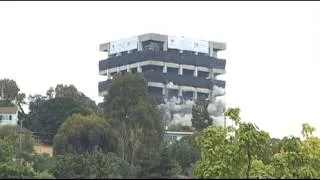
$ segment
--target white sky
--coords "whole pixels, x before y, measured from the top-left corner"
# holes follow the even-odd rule
[[[223,78],[227,81],[226,92],[227,107],[241,107],[242,120],[254,122],[273,136],[278,137],[291,134],[300,136],[301,124],[305,122],[310,123],[320,131],[320,119],[317,111],[320,106],[320,62],[320,2],[0,2],[0,78],[10,78],[16,81],[22,92],[28,95],[37,93],[44,94],[48,88],[59,83],[74,84],[78,89],[97,102],[103,101],[98,95],[98,82],[105,79],[98,75],[98,61],[107,57],[104,53],[98,50],[99,44],[114,40],[151,32],[156,33],[175,35],[182,35],[191,38],[227,42],[227,50],[219,56],[227,59],[226,69],[227,73]]]

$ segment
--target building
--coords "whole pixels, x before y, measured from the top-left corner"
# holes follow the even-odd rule
[[[170,131],[165,131],[165,138],[171,142],[175,141],[179,141],[182,137],[186,136],[191,135],[194,133],[192,132],[186,132]]]
[[[0,107],[0,125],[17,125],[18,123],[18,108],[14,106],[12,107]]]
[[[142,72],[148,83],[149,93],[156,98],[160,103],[174,97],[185,100],[195,100],[200,96],[205,96],[212,100],[215,96],[224,95],[215,93],[215,88],[225,88],[225,81],[219,80],[218,76],[225,73],[226,60],[217,58],[217,52],[225,49],[227,44],[210,41],[196,40],[183,37],[172,36],[149,33],[117,41],[110,42],[100,45],[100,51],[107,52],[107,58],[99,62],[99,74],[107,77],[106,80],[99,83],[99,95],[103,96],[107,94],[107,89],[113,76],[118,73],[133,72]]]

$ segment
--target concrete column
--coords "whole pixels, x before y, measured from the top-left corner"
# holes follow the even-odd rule
[[[214,70],[212,69],[210,69],[209,75],[211,80],[214,80],[215,79]]]
[[[138,51],[143,51],[143,49],[142,42],[140,41],[138,41],[138,46],[137,44]]]
[[[178,73],[179,75],[183,75],[183,69],[181,63],[179,66],[179,72]]]
[[[131,71],[129,65],[126,65],[126,69],[128,73],[129,72]]]
[[[162,89],[162,95],[165,95],[165,89],[166,91],[165,85]]]
[[[165,40],[163,44],[163,51],[167,51],[168,49],[168,40]]]
[[[110,73],[108,68],[107,70],[107,80],[109,80],[111,78]]]
[[[209,42],[209,56],[211,57],[215,57],[213,51],[213,42]]]
[[[217,57],[217,51],[213,50],[212,53],[212,57],[218,58]]]
[[[195,66],[194,73],[194,77],[198,77],[198,68],[199,67]]]
[[[117,73],[121,72],[120,71],[119,67],[117,67]]]
[[[139,63],[137,67],[137,72],[141,73],[142,71],[142,69],[140,63]]]
[[[178,93],[178,97],[181,97],[182,95],[182,88],[183,87],[179,86]]]
[[[209,93],[208,97],[210,102],[212,103],[214,100],[214,95],[213,90],[210,90]]]
[[[167,102],[168,100],[169,93],[168,92],[168,88],[166,84],[165,85],[162,92],[163,92],[164,96],[164,101]]]
[[[193,90],[193,100],[196,101],[197,99],[197,90],[196,88],[194,92]]]
[[[167,73],[167,63],[164,63],[163,69],[163,73]]]

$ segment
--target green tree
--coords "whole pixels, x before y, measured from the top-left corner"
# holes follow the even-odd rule
[[[0,107],[3,106],[13,106],[13,102],[16,98],[20,90],[15,81],[10,79],[0,79],[0,98],[3,95],[3,99],[0,100]],[[3,91],[3,94],[2,93]]]
[[[143,160],[139,165],[140,165],[140,170],[137,175],[137,178],[141,178],[145,179],[145,178],[149,179],[158,178],[165,179],[172,178],[176,178],[180,174],[182,170],[179,164],[176,160],[172,159],[172,156],[170,151],[168,142],[165,141],[161,143],[160,147],[160,151],[154,151],[152,157],[148,159]]]
[[[106,155],[100,151],[95,151],[82,154],[75,153],[62,155],[58,155],[56,158],[56,164],[54,170],[54,174],[57,179],[64,178],[70,178],[74,179],[77,178],[81,179],[85,178],[90,179],[99,179],[122,178],[126,178],[128,177],[126,172],[124,172],[124,168],[128,173],[130,170],[130,166],[126,162],[122,160],[113,153],[109,153]]]
[[[48,174],[52,174],[52,171],[55,165],[55,160],[53,156],[52,158],[49,154],[45,153],[42,154],[34,153],[30,156],[29,156],[26,158],[24,160],[30,163],[35,171],[40,173],[43,172],[43,174],[44,175],[50,173]],[[38,175],[42,175],[42,174],[38,174]]]
[[[245,155],[246,155],[247,163],[246,176],[247,178],[251,177],[250,173],[252,169],[252,163],[255,157],[256,156],[261,157],[261,155],[265,153],[268,148],[268,142],[270,139],[269,135],[265,132],[260,130],[256,126],[251,123],[241,123],[238,130],[236,132],[236,137],[235,137],[239,144],[241,150],[242,149],[243,150]]]
[[[171,145],[169,146],[170,152],[170,157],[178,162],[181,167],[183,171],[183,174],[187,176],[191,176],[193,175],[189,172],[192,171],[192,166],[196,161],[200,159],[200,149],[197,145],[195,141],[195,136],[184,136],[180,141],[176,141]]]
[[[14,80],[6,79],[1,79],[0,82],[0,107],[6,107],[17,106],[18,108],[18,114],[19,120],[24,118],[24,116],[26,116],[22,107],[23,104],[26,104],[25,99],[25,94],[23,93],[19,93],[20,90],[17,84]]]
[[[224,114],[235,122],[236,126],[223,127],[213,126],[206,128],[202,134],[196,139],[201,147],[201,160],[197,162],[194,173],[196,177],[205,178],[219,177],[228,178],[251,177],[252,166],[253,160],[260,160],[265,149],[268,149],[270,140],[268,133],[260,130],[254,125],[251,123],[244,123],[240,122],[240,111],[237,107],[236,109],[228,109]]]
[[[171,157],[168,145],[165,145],[163,148],[163,149],[160,154],[160,168],[159,166],[160,172],[160,178],[164,178],[166,179],[175,177],[181,173],[181,168],[178,162],[173,159],[169,158]]]
[[[234,139],[231,135],[233,133],[233,129],[229,127],[225,128],[218,126],[210,126],[204,130],[196,139],[201,149],[201,160],[197,161],[193,172],[195,177],[200,178],[237,178],[244,171],[245,163],[244,156],[240,155],[241,151],[240,146],[237,146]]]
[[[320,154],[319,150],[320,146],[320,139],[316,137],[312,136],[312,132],[316,129],[307,124],[302,124],[302,134],[305,139],[303,140],[292,136],[288,138],[287,136],[281,141],[280,152],[273,155],[272,165],[274,168],[274,177],[279,178],[316,178],[320,177]]]
[[[53,97],[58,98],[63,98],[61,97],[71,98],[77,101],[87,107],[91,109],[96,113],[98,108],[94,101],[81,92],[73,85],[68,85],[58,84],[54,90],[51,86],[47,92],[47,95],[51,100]]]
[[[15,154],[14,147],[8,139],[9,138],[0,138],[0,178],[10,179],[19,178],[33,178],[35,174],[34,170],[32,169],[31,165],[25,162],[17,160],[14,160]]]
[[[273,178],[274,174],[274,170],[273,166],[269,164],[265,164],[264,162],[260,160],[254,159],[252,162],[252,168],[250,174],[250,178],[258,178],[260,179]]]
[[[148,94],[147,83],[141,74],[137,73],[133,74],[127,73],[124,75],[119,75],[115,77],[108,88],[108,94],[105,98],[105,109],[104,107],[105,116],[108,121],[118,132],[119,146],[119,155],[133,166],[136,160],[143,150],[157,148],[161,142],[163,125],[155,102]],[[150,152],[144,152],[143,155],[148,156]]]
[[[23,152],[31,153],[34,151],[33,148],[35,144],[35,140],[32,135],[32,133],[28,130],[26,129],[22,129],[22,132],[19,126],[3,125],[5,126],[0,126],[0,138],[6,138],[10,143],[13,147],[16,153],[19,152],[20,146],[19,140],[20,136],[19,132],[21,131],[22,133],[21,138],[21,147]]]
[[[60,98],[56,98],[48,100],[44,100],[42,97],[38,97],[34,102],[31,102],[29,106],[30,110],[29,115],[30,121],[25,124],[27,128],[35,132],[38,132],[42,140],[48,144],[52,144],[53,138],[56,133],[63,122],[70,116],[75,113],[79,113],[85,115],[92,113],[92,110],[84,106],[77,101],[71,98],[66,98],[64,97]]]
[[[109,124],[97,115],[93,114],[87,116],[83,116],[79,114],[74,114],[66,120],[61,126],[59,130],[54,139],[54,145],[53,152],[56,156],[57,154],[74,153],[78,153],[91,152],[100,149],[104,152],[115,152],[117,144],[117,139],[114,132],[111,128]]]
[[[307,137],[307,138],[311,136],[312,136],[312,134],[315,130],[315,128],[310,126],[309,124],[305,123],[303,124],[302,125],[302,132],[301,132],[303,136],[303,137]]]
[[[191,118],[192,126],[196,129],[194,130],[200,131],[205,128],[213,124],[213,120],[210,116],[208,110],[209,101],[204,98],[205,97],[200,97],[196,102],[196,103],[192,108],[192,120]]]
[[[46,95],[49,99],[53,99],[54,98],[54,94],[55,90],[54,91],[53,87],[51,87],[47,90]]]

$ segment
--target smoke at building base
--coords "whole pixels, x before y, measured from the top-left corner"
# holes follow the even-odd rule
[[[191,120],[192,116],[192,108],[195,103],[193,100],[190,100],[182,101],[178,98],[174,96],[174,97],[170,98],[167,103],[161,104],[159,106],[160,111],[165,122],[166,122],[167,126],[176,125],[181,124],[179,125],[188,126],[192,126]],[[224,119],[223,114],[225,110],[225,103],[223,99],[219,99],[215,97],[214,97],[211,102],[208,106],[208,112],[210,116],[213,120],[213,124],[220,125],[222,126],[224,123]],[[216,95],[223,95],[224,93],[224,89],[216,89],[215,94]]]

